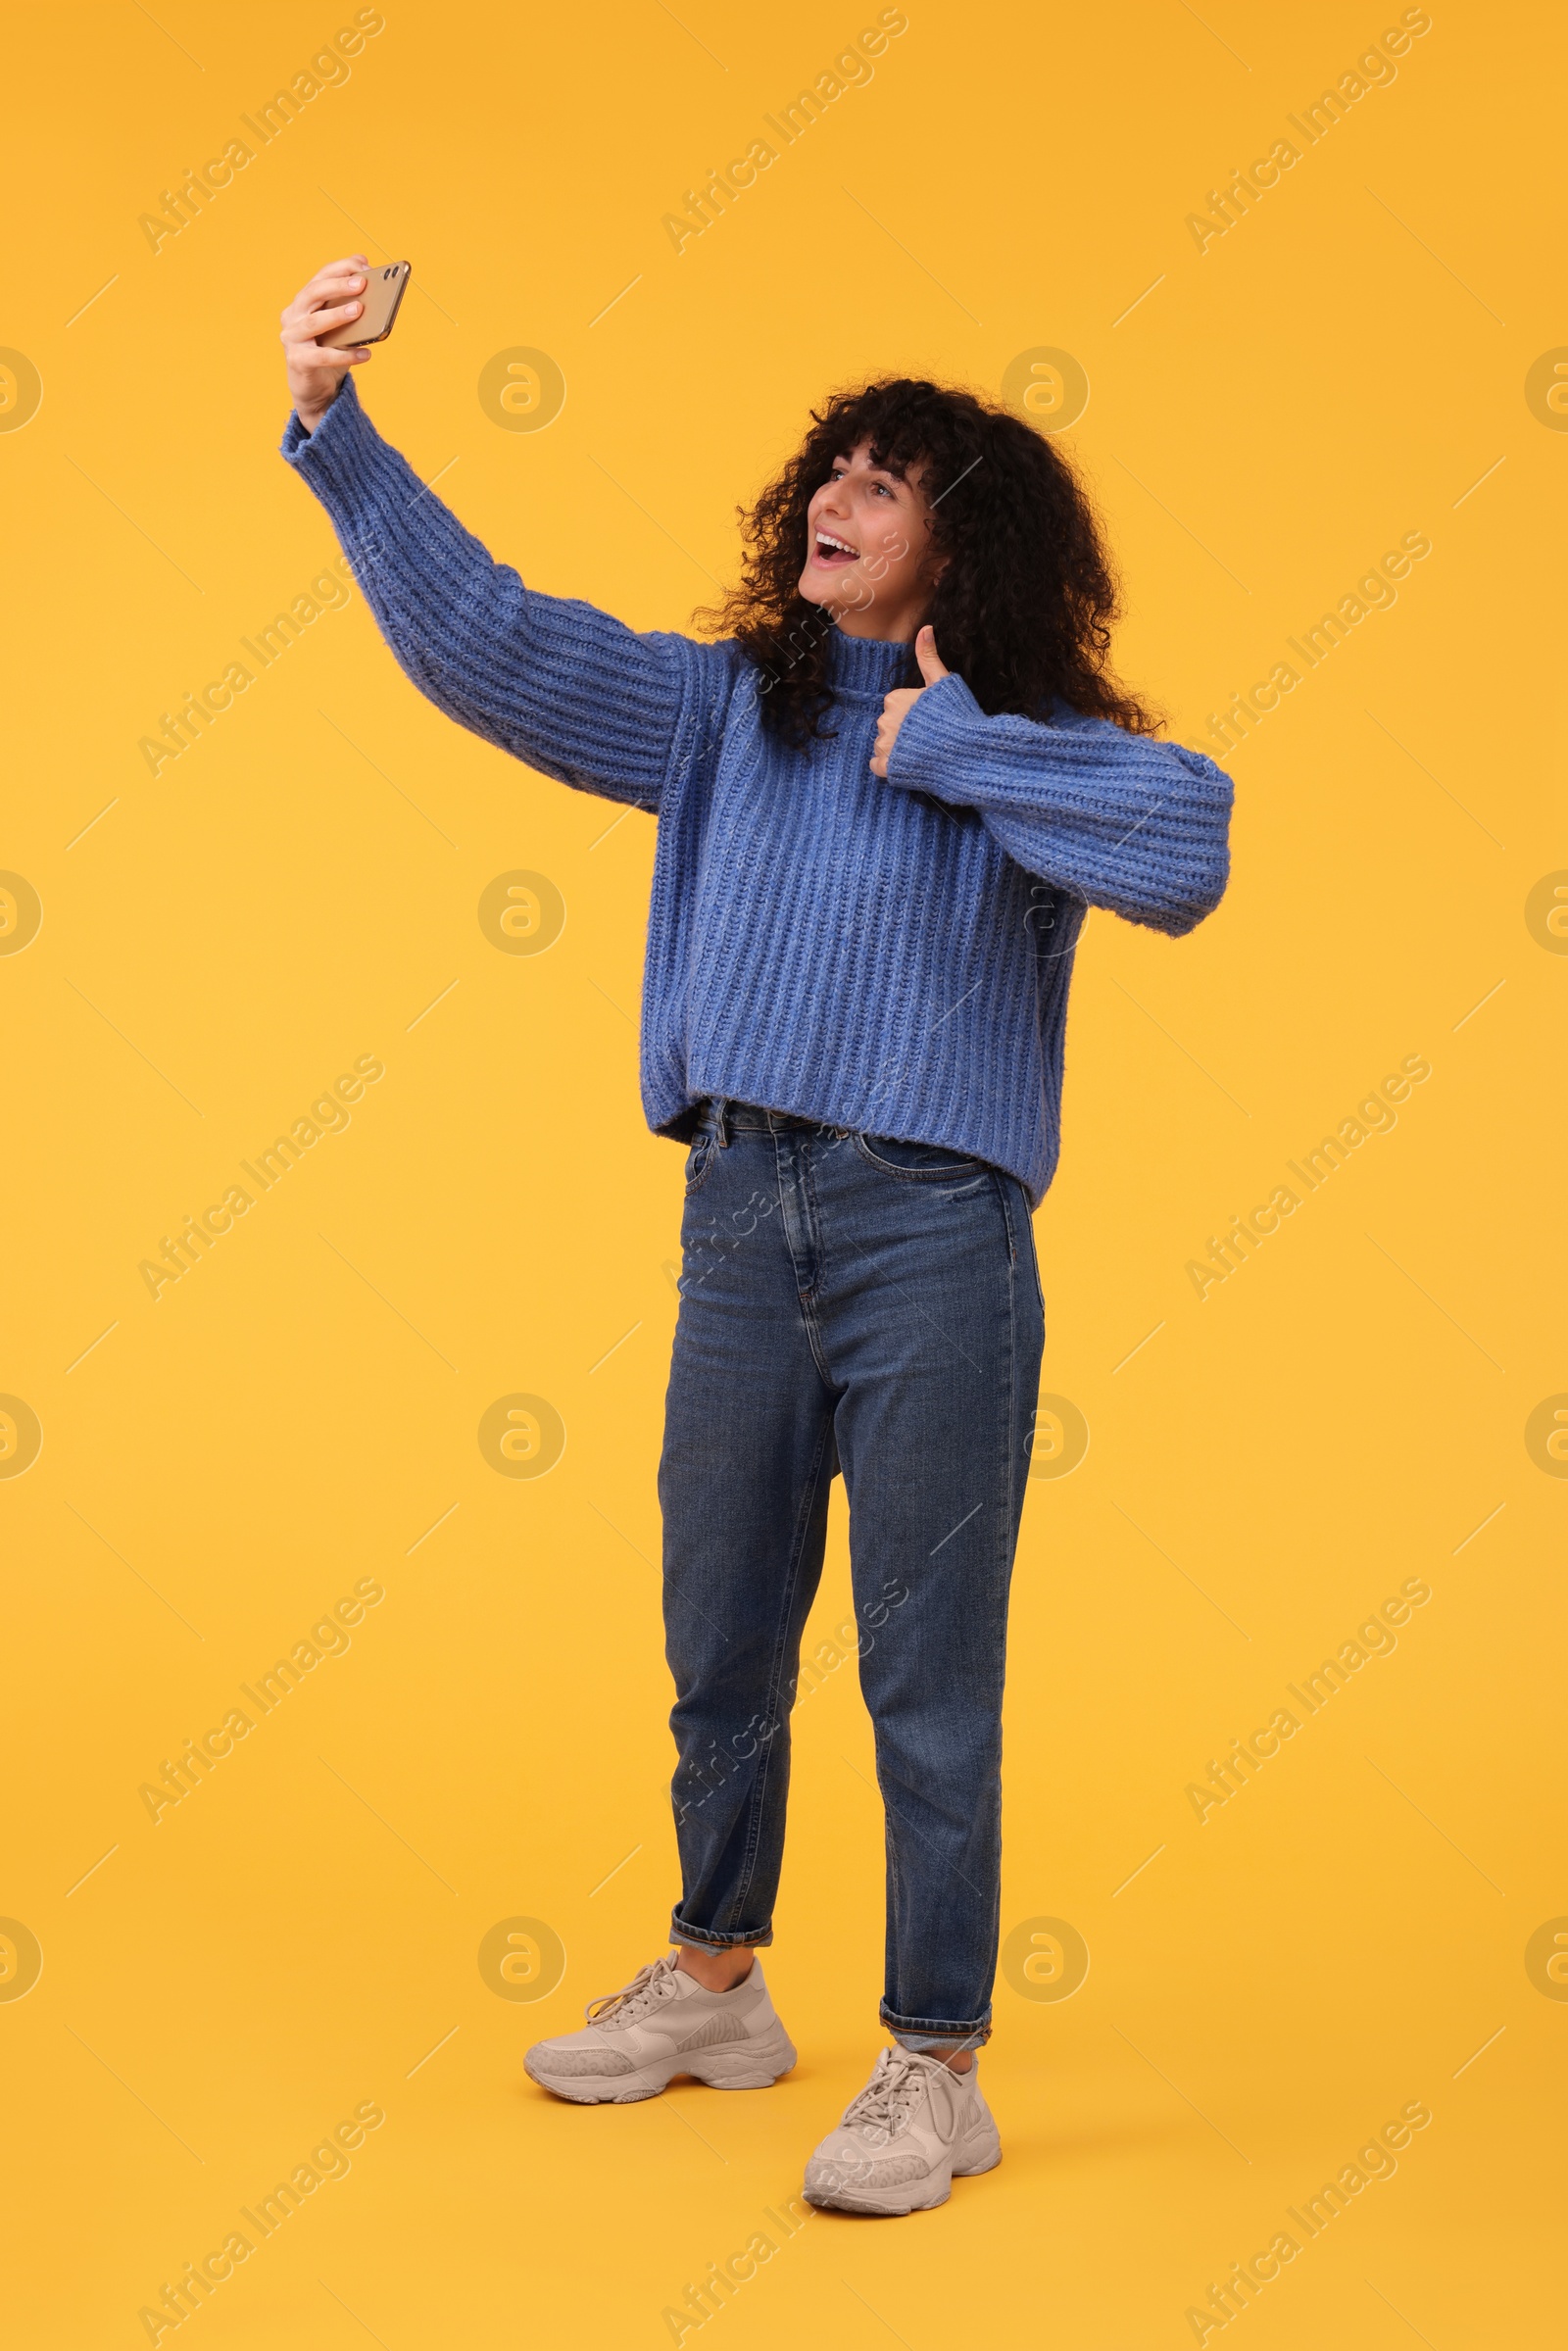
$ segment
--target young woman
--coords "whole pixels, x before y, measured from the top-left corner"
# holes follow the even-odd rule
[[[1216,906],[1228,878],[1229,777],[1205,757],[1152,740],[1154,721],[1106,667],[1115,590],[1090,505],[1061,452],[1018,418],[964,392],[900,378],[833,396],[747,519],[743,585],[704,620],[716,641],[631,629],[584,602],[547,597],[493,561],[369,424],[349,376],[368,349],[324,350],[316,338],[360,314],[367,261],[359,255],[323,268],[282,315],[294,411],[282,452],[324,504],[395,658],[438,708],[541,773],[658,816],[642,1021],[642,1098],[651,1128],[688,1145],[681,1293],[660,1473],[681,1888],[665,1955],[589,2010],[589,2029],[533,2047],[529,2075],[564,2099],[627,2102],[656,2094],[679,2072],[726,2087],[766,2086],[796,2061],[754,1954],[772,1941],[800,1638],[820,1576],[831,1478],[846,1479],[860,1665],[886,1816],[887,1949],[881,2019],[894,2043],[807,2167],[806,2194],[848,2210],[902,2214],[945,2201],[952,2180],[1001,2160],[973,2054],[989,2037],[999,1921],[1001,1716],[1008,1590],[1026,1475],[1045,1319],[1030,1224],[1057,1160],[1065,1006],[1075,945],[1091,905],[1178,936]]]

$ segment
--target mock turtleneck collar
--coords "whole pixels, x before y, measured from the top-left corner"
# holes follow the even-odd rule
[[[835,690],[846,695],[867,695],[879,700],[898,683],[913,650],[910,642],[892,642],[849,636],[835,626],[827,642],[827,674]]]

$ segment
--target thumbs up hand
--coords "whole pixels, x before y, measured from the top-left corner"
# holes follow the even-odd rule
[[[888,761],[902,725],[910,708],[924,690],[951,674],[937,653],[934,629],[928,623],[918,631],[915,642],[915,654],[924,683],[923,687],[893,690],[885,696],[869,765],[873,774],[886,778]]]

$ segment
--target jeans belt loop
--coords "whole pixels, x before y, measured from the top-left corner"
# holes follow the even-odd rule
[[[728,1101],[724,1098],[715,1098],[714,1105],[715,1119],[715,1130],[718,1146],[722,1149],[727,1148],[731,1140],[728,1115]]]

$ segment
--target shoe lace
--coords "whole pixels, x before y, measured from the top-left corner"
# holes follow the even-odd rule
[[[613,1993],[599,1996],[588,2003],[584,2011],[587,2022],[592,2025],[611,2023],[617,2027],[633,2023],[661,2001],[672,1995],[676,1988],[672,1981],[678,1957],[672,1953],[645,1965],[629,1983]]]
[[[924,2070],[912,2053],[902,2049],[881,2051],[869,2082],[845,2110],[841,2127],[858,2126],[868,2131],[884,2131],[890,2139],[903,2130],[926,2093]]]

